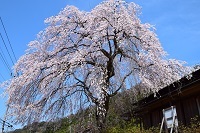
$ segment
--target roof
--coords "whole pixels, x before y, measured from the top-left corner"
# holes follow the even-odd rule
[[[160,106],[157,104],[163,104],[167,102],[168,102],[173,99],[174,100],[181,97],[184,97],[191,94],[200,94],[200,87],[195,87],[193,86],[200,85],[200,69],[198,70],[197,70],[192,73],[192,76],[189,80],[186,76],[180,79],[180,80],[173,83],[168,86],[165,87],[157,92],[155,97],[155,94],[152,94],[145,98],[137,102],[136,104],[139,105],[139,110],[137,111],[136,112],[144,110],[147,108],[155,106],[153,107]]]

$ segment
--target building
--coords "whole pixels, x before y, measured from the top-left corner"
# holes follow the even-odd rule
[[[136,113],[140,119],[142,124],[145,129],[147,128],[160,126],[160,123],[161,125],[164,115],[168,124],[172,124],[173,116],[170,112],[172,112],[173,109],[175,121],[174,119],[174,121],[176,126],[180,125],[180,123],[186,125],[190,124],[192,118],[196,117],[196,116],[200,117],[200,69],[192,73],[192,77],[189,79],[185,77],[174,83],[160,90],[156,94],[152,94],[145,98],[141,100],[137,103],[139,107]]]

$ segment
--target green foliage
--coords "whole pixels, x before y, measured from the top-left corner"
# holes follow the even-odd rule
[[[109,111],[107,115],[107,119],[106,126],[107,128],[105,132],[117,133],[118,132],[136,132],[136,133],[140,131],[140,129],[138,125],[135,118],[133,119],[132,120],[133,116],[132,111],[135,107],[132,106],[132,103],[135,102],[134,96],[133,96],[135,92],[131,90],[126,90],[118,94],[110,99],[110,104]],[[83,110],[81,110],[76,113],[76,115],[72,115],[67,118],[64,118],[56,122],[47,122],[35,123],[25,127],[23,130],[28,131],[32,128],[33,126],[35,130],[32,132],[43,133],[66,133],[71,131],[72,133],[75,132],[82,132],[84,131],[97,132],[95,114],[95,107],[93,106]],[[21,130],[20,131],[15,133],[22,133]]]
[[[130,120],[132,121],[127,121],[121,120],[117,125],[108,127],[107,129],[107,133],[133,133],[131,132],[135,133],[139,133],[140,131],[140,126],[136,124],[134,119]]]
[[[134,92],[130,91],[132,90],[128,90],[118,94],[110,99],[110,107],[107,115],[107,119],[105,133],[159,133],[159,131],[160,127],[153,127],[147,130],[144,130],[140,125],[137,118],[134,115],[133,111],[135,107],[134,107],[132,103],[134,103],[136,99],[133,99]],[[91,132],[98,133],[96,127],[95,114],[94,109],[95,111],[95,106],[91,106],[91,107],[84,110],[79,111],[74,115],[70,115],[69,117],[61,119],[61,120],[53,122],[46,122],[34,123],[30,125],[26,126],[22,129],[17,130],[12,133],[28,133],[26,132],[33,133],[68,133],[72,132],[70,133],[87,132]],[[193,117],[190,124],[191,125],[185,126],[179,122],[179,126],[178,131],[182,133],[199,133],[200,131],[200,121],[199,117]]]
[[[191,118],[191,121],[189,125],[187,126],[183,125],[182,122],[179,126],[179,129],[178,130],[182,133],[199,133],[200,131],[200,118],[197,116],[193,117],[195,118]]]
[[[107,129],[106,133],[159,133],[159,128],[157,128],[153,127],[147,130],[145,130],[138,124],[137,123],[135,119],[131,119],[131,121],[124,121],[123,123],[119,123],[117,126],[109,127]]]

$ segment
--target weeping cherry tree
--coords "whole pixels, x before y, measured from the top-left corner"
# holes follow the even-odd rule
[[[86,108],[91,102],[96,108],[96,122],[100,133],[105,125],[107,113],[109,109],[109,99],[114,96],[123,89],[129,89],[138,83],[145,83],[145,92],[156,92],[163,87],[166,86],[179,79],[190,71],[190,68],[183,66],[183,62],[173,59],[167,59],[167,54],[163,49],[155,32],[155,28],[147,23],[142,23],[138,17],[140,13],[140,7],[134,3],[127,3],[122,0],[109,0],[101,3],[89,12],[81,11],[77,8],[73,6],[67,6],[60,13],[45,20],[47,27],[38,34],[36,39],[28,44],[28,48],[25,54],[17,62],[14,67],[15,76],[7,83],[6,90],[9,97],[7,103],[9,106],[8,116],[10,116],[18,123],[28,123],[45,119],[50,120],[62,117],[76,111],[81,107]]]

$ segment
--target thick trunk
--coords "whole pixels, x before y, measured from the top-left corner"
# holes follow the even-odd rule
[[[109,108],[109,96],[104,95],[103,97],[102,95],[102,98],[98,103],[96,106],[96,120],[98,129],[100,133],[104,132],[104,131],[106,127],[105,127],[107,112]]]
[[[103,84],[102,82],[102,88],[103,86],[100,98],[98,99],[98,103],[96,105],[96,120],[98,129],[100,133],[103,133],[105,131],[106,125],[106,118],[109,107],[109,99],[110,97],[106,91],[109,86],[110,78],[114,76],[115,75],[114,71],[113,62],[113,56],[112,58],[111,53],[106,52],[108,51],[103,50],[102,51],[107,58],[108,56],[109,60],[107,62],[107,72],[105,76],[104,77],[105,80]]]

